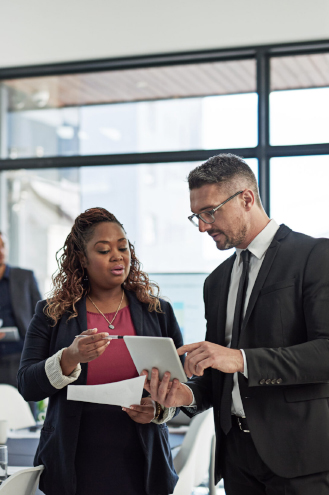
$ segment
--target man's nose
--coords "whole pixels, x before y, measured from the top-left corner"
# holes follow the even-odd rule
[[[208,224],[204,222],[200,219],[198,219],[199,223],[199,230],[201,233],[206,232],[211,229],[211,224]]]

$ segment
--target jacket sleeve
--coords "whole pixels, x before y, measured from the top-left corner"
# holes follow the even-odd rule
[[[305,267],[302,287],[303,299],[303,309],[307,332],[307,341],[303,343],[289,347],[245,349],[248,368],[248,387],[263,386],[266,379],[276,380],[275,385],[299,385],[325,382],[329,382],[329,240],[323,239],[315,245],[310,253]]]
[[[26,401],[40,401],[50,396],[59,391],[51,385],[45,371],[45,365],[46,361],[50,356],[49,350],[50,346],[51,335],[55,328],[50,326],[49,322],[43,311],[45,301],[39,301],[36,307],[36,311],[32,319],[27,332],[24,344],[19,371],[17,377],[19,391]]]

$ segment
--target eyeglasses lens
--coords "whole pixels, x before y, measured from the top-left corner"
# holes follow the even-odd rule
[[[202,212],[204,213],[200,214],[200,218],[206,223],[210,224],[214,222],[215,220],[212,214],[208,212]]]

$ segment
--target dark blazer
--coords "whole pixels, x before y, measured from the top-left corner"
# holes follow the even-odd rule
[[[79,433],[79,424],[81,417],[83,403],[75,401],[68,401],[66,387],[60,390],[55,389],[50,383],[45,372],[45,363],[48,357],[53,355],[59,350],[70,345],[76,335],[87,329],[86,305],[84,297],[77,305],[78,317],[67,321],[69,315],[65,314],[54,328],[43,313],[45,301],[39,301],[36,311],[27,333],[18,376],[18,388],[25,400],[39,401],[49,396],[49,405],[37,452],[35,458],[35,465],[43,464],[45,468],[41,478],[40,487],[47,495],[74,495],[76,490],[75,455]],[[135,423],[145,457],[145,490],[148,495],[166,495],[172,493],[178,478],[173,466],[168,437],[168,430],[166,424],[158,425],[151,423],[146,425]],[[137,335],[172,337],[177,348],[182,345],[182,336],[171,306],[168,302],[161,300],[162,313],[148,312],[148,305],[138,301],[134,293],[126,291],[132,319]],[[86,384],[88,367],[88,363],[83,363],[80,377],[72,384],[79,385]]]
[[[281,224],[266,254],[251,295],[243,323],[238,347],[245,350],[248,369],[248,380],[239,372],[239,383],[244,409],[256,449],[267,466],[277,475],[288,478],[329,470],[329,243],[329,239],[315,239],[293,231]],[[231,272],[235,258],[235,254],[217,268],[205,281],[204,296],[207,325],[206,340],[224,346],[227,301]],[[216,463],[216,480],[222,477],[223,435],[219,422],[219,415],[224,374],[214,369],[207,369],[203,377],[197,377],[188,382],[195,395],[198,412],[213,406],[217,440]]]
[[[9,281],[10,293],[12,308],[16,323],[21,337],[25,336],[26,332],[34,313],[37,302],[41,299],[41,297],[36,280],[32,271],[15,267],[10,267],[9,276]]]

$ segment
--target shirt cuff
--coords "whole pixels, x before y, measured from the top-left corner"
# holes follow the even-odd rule
[[[193,391],[188,385],[184,384],[183,385],[185,386],[191,391],[192,395],[192,400],[191,404],[187,405],[189,406],[183,406],[186,408],[196,408],[197,406]]]
[[[50,383],[53,387],[57,389],[61,389],[75,381],[79,376],[81,372],[81,366],[79,363],[77,366],[69,376],[64,375],[60,364],[61,360],[62,354],[65,348],[63,348],[55,354],[47,359],[45,365],[45,371]]]
[[[156,424],[162,424],[167,422],[173,418],[175,414],[176,410],[176,407],[171,407],[167,408],[161,405],[163,412],[161,419],[153,419],[152,422]]]
[[[241,373],[246,377],[244,378],[248,378],[248,369],[246,357],[245,352],[243,349],[240,349],[241,352],[243,357],[244,365],[244,371]]]

